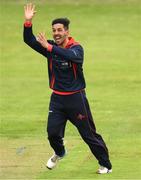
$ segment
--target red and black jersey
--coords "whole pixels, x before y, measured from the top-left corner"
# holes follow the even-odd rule
[[[58,47],[56,43],[52,40],[48,40],[49,44],[51,44],[51,48],[47,50],[46,48],[42,47],[33,34],[32,29],[32,25],[24,24],[24,42],[30,46],[32,48],[47,58],[48,65],[49,83],[50,87],[55,93],[65,95],[65,94],[69,94],[80,91],[81,90],[85,88],[85,82],[84,78],[82,65],[83,65],[84,54],[82,46],[78,43],[74,41],[73,37],[69,37],[69,41],[65,48]]]

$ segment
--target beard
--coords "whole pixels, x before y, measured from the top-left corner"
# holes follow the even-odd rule
[[[67,35],[62,35],[64,36],[59,35],[55,35],[57,36],[54,36],[55,43],[58,45],[64,45],[62,44],[66,41]]]

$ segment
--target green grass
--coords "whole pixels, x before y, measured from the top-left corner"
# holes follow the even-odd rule
[[[45,31],[49,39],[51,38],[51,32],[50,23],[53,18],[65,16],[71,18],[71,35],[76,39],[81,42],[85,49],[85,59],[84,70],[87,83],[87,94],[98,131],[104,138],[110,151],[110,155],[113,166],[113,173],[108,175],[100,176],[94,173],[98,166],[97,162],[81,139],[76,129],[68,122],[66,130],[65,142],[68,150],[68,156],[64,159],[54,171],[50,171],[45,168],[46,161],[52,153],[52,151],[46,138],[46,122],[48,110],[48,105],[51,92],[48,86],[46,59],[32,50],[23,43],[22,35],[23,17],[23,5],[29,1],[0,0],[0,30],[1,34],[0,39],[1,54],[0,61],[0,113],[1,123],[0,130],[1,134],[0,151],[0,179],[101,179],[141,179],[141,94],[141,75],[140,71],[141,63],[141,27],[140,20],[141,4],[139,0],[127,0],[123,1],[119,0],[89,0],[67,1],[63,0],[59,1],[54,0],[50,1],[34,1],[37,5],[37,13],[34,22],[34,30],[35,34],[41,31]]]

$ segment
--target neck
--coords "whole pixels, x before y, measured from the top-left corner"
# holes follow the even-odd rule
[[[58,46],[64,48],[65,48],[69,40],[69,38],[66,38],[63,43]]]

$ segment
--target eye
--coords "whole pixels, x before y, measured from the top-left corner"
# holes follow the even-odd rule
[[[63,30],[60,28],[57,30],[60,32]]]

